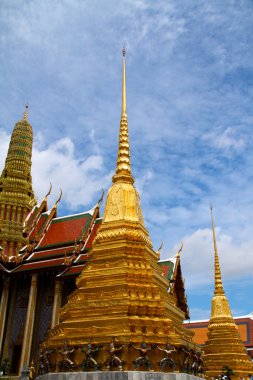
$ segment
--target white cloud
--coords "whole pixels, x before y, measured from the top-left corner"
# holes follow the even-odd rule
[[[63,192],[62,201],[67,209],[74,211],[79,207],[88,208],[93,206],[92,202],[96,202],[100,196],[101,189],[110,185],[112,173],[108,173],[104,165],[103,157],[95,153],[80,159],[75,156],[75,148],[71,138],[63,138],[47,146],[40,148],[40,142],[44,136],[40,133],[38,141],[35,137],[32,159],[32,169],[33,185],[36,198],[41,201],[49,189],[49,183],[53,183],[53,189],[52,194],[49,199],[49,204],[54,203],[58,197],[60,192],[60,187]],[[1,171],[3,167],[9,145],[10,137],[5,131],[0,130],[0,159],[2,164]],[[58,210],[61,211],[61,205]]]
[[[194,288],[209,284],[213,284],[214,276],[214,253],[212,232],[211,229],[200,229],[183,238],[184,248],[182,254],[182,263],[184,276],[187,278],[187,288]],[[222,276],[223,280],[232,279],[236,280],[247,275],[252,276],[253,270],[252,250],[253,240],[249,235],[247,241],[244,241],[238,244],[234,241],[233,237],[221,231],[222,230],[217,226],[216,231],[217,244]],[[173,253],[178,249],[179,243],[174,246]]]
[[[33,153],[33,164],[32,168],[34,188],[38,199],[42,199],[47,191],[50,182],[52,182],[54,191],[50,199],[57,198],[60,187],[63,192],[63,202],[68,209],[76,210],[80,206],[92,206],[91,203],[95,196],[99,197],[100,190],[110,184],[111,174],[107,172],[101,155],[95,154],[90,155],[81,159],[76,158],[75,153],[74,145],[70,138],[64,138],[55,142],[42,150],[40,150],[36,143]]]
[[[2,129],[0,129],[0,162],[2,167],[2,169],[6,158],[6,157],[9,145],[10,139],[10,135],[9,135]],[[1,168],[0,171],[1,173]]]
[[[137,179],[136,177],[136,187],[140,195],[142,195],[141,194],[143,190],[144,186],[148,186],[148,182],[149,184],[152,180],[154,175],[152,170],[148,170],[141,176],[138,175]]]
[[[204,134],[201,138],[216,148],[223,149],[228,149],[233,148],[237,150],[243,149],[246,143],[245,141],[242,137],[236,136],[235,130],[230,127],[229,127],[220,133],[218,130],[215,130]]]

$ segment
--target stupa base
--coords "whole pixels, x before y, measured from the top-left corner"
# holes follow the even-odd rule
[[[189,374],[183,373],[171,373],[155,372],[133,371],[107,371],[103,372],[68,372],[50,373],[36,377],[36,380],[196,380],[201,378]]]

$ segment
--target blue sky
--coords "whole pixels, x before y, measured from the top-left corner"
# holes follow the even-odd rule
[[[34,128],[33,181],[38,201],[46,194],[51,180],[54,191],[51,197],[51,204],[58,197],[59,189],[63,188],[63,199],[59,208],[60,214],[74,213],[91,208],[101,195],[101,188],[109,189],[116,160],[121,100],[121,52],[124,42],[127,50],[127,96],[132,168],[140,194],[144,218],[156,250],[163,240],[162,259],[175,255],[183,240],[182,263],[192,320],[209,317],[213,286],[213,251],[209,204],[213,205],[221,267],[225,287],[234,315],[246,314],[252,311],[253,273],[253,143],[252,135],[253,115],[253,51],[252,46],[253,24],[253,1],[202,1],[162,0],[158,2],[142,0],[86,0],[42,0],[1,0],[0,5],[0,161],[2,169],[11,132],[16,121],[21,118],[25,103],[29,102],[29,119]]]

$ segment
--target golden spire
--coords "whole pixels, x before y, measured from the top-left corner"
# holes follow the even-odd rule
[[[103,223],[121,221],[127,222],[140,223],[144,228],[144,222],[141,209],[139,195],[133,184],[134,183],[134,179],[131,173],[130,152],[130,147],[128,133],[128,125],[126,109],[126,77],[125,48],[123,48],[122,81],[122,105],[120,125],[119,136],[118,154],[115,174],[112,179],[113,183],[108,192],[104,212]],[[102,226],[99,233],[96,238],[97,240],[102,236]],[[145,231],[145,238],[151,244],[147,231]]]
[[[233,319],[228,300],[223,289],[220,269],[217,249],[212,208],[211,206],[211,213],[215,260],[215,283],[214,296],[212,300],[212,305],[211,316],[208,327],[207,340],[205,344],[204,353],[205,373],[208,378],[213,377],[225,366],[232,368],[236,379],[245,377],[247,374],[252,372],[253,366],[247,354],[236,325]],[[227,342],[233,342],[230,344]]]
[[[123,59],[122,72],[122,115],[127,113],[126,95],[126,72],[125,57],[126,51],[125,47],[123,47],[122,52]]]
[[[116,172],[113,178],[113,182],[125,182],[133,184],[134,180],[131,173],[130,150],[128,130],[128,123],[126,109],[127,111],[126,100],[126,66],[125,57],[126,51],[124,46],[122,53],[123,57],[122,68],[122,108],[120,126],[119,138],[118,157],[117,161]]]
[[[214,295],[224,295],[224,292],[222,282],[220,267],[219,262],[217,247],[216,241],[216,237],[214,223],[212,208],[212,206],[210,206],[211,214],[212,225],[213,239],[214,249],[215,261],[214,265],[215,273],[215,286]]]
[[[25,110],[23,115],[23,119],[21,120],[28,121],[28,102],[25,107]]]

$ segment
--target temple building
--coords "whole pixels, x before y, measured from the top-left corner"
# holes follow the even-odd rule
[[[123,345],[122,356],[125,369],[134,369],[133,362],[137,354],[132,346],[140,346],[144,341],[153,353],[155,371],[162,354],[154,345],[164,346],[169,343],[177,348],[178,369],[183,370],[185,355],[183,349],[194,348],[193,333],[184,327],[183,320],[190,318],[180,264],[180,252],[171,260],[159,262],[159,252],[154,251],[142,214],[139,196],[134,186],[134,179],[131,173],[130,154],[126,105],[125,50],[123,56],[122,104],[117,165],[112,185],[108,191],[103,219],[100,214],[101,199],[87,211],[72,215],[59,217],[57,212],[62,193],[50,210],[46,201],[50,195],[51,187],[41,203],[37,203],[33,192],[31,175],[33,134],[28,118],[28,107],[21,120],[14,127],[4,168],[0,180],[0,362],[8,362],[10,374],[16,375],[33,361],[37,365],[40,348],[54,350],[51,359],[54,370],[59,370],[60,350],[67,342],[69,347],[75,347],[72,357],[77,366],[83,359],[81,348],[91,342],[102,347],[97,360],[104,364],[107,353],[106,345]]]
[[[18,374],[25,365],[30,362],[30,357],[36,360],[39,345],[45,337],[48,330],[54,326],[59,320],[59,309],[66,301],[67,297],[75,288],[75,277],[81,272],[94,238],[101,222],[99,211],[100,202],[90,210],[74,215],[62,217],[57,217],[57,208],[61,195],[52,208],[48,211],[47,200],[50,190],[40,204],[36,203],[32,187],[31,172],[31,160],[33,137],[32,128],[28,120],[28,109],[26,108],[23,118],[15,125],[12,135],[4,169],[0,178],[0,208],[1,212],[0,249],[0,288],[1,292],[0,311],[0,358],[1,362],[8,360],[11,373]]]
[[[159,251],[155,251],[144,222],[139,195],[135,187],[131,169],[126,96],[126,73],[125,50],[123,48],[122,81],[122,104],[119,134],[118,154],[114,176],[106,197],[104,216],[100,216],[100,206],[103,196],[88,210],[72,215],[58,216],[59,204],[63,195],[61,191],[59,197],[49,210],[48,204],[51,188],[39,204],[34,195],[31,176],[33,133],[26,108],[23,117],[14,127],[4,167],[0,179],[0,367],[3,362],[11,375],[20,375],[22,369],[34,362],[38,373],[78,370],[142,370],[190,372],[195,375],[203,375],[203,365],[200,348],[203,343],[197,332],[194,341],[194,332],[196,325],[182,323],[190,317],[186,297],[180,259],[182,246],[174,258],[161,261]],[[232,317],[228,302],[223,289],[216,243],[213,215],[212,222],[215,262],[215,285],[211,317],[207,330],[207,340],[204,344],[206,375],[210,377],[217,376],[224,366],[231,368],[237,378],[244,377],[253,372],[252,363],[247,355],[236,325]],[[247,337],[253,342],[252,331]]]

